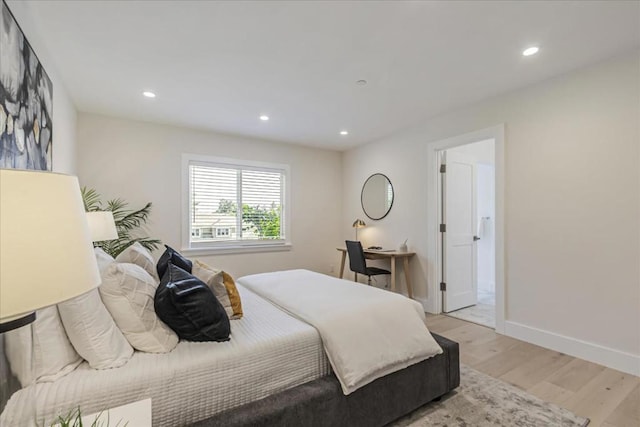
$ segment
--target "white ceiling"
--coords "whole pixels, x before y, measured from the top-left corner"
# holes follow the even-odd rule
[[[552,1],[346,2],[324,2],[84,1],[33,1],[27,6],[78,110],[342,150],[389,135],[426,118],[510,90],[640,47],[640,2]],[[540,54],[524,58],[520,51],[531,45],[540,45]],[[142,90],[153,90],[158,96],[152,100],[141,97]],[[259,114],[269,114],[270,122],[258,121]],[[369,81],[364,87],[354,84],[360,78]],[[347,137],[338,134],[343,128],[351,132]]]

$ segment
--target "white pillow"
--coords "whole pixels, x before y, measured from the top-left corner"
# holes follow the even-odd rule
[[[34,378],[36,382],[52,382],[64,376],[72,371],[83,361],[70,343],[62,323],[56,305],[36,311],[36,321],[31,324],[8,332],[4,334],[8,360],[12,371],[23,387],[31,384]],[[33,368],[36,375],[32,375],[31,358],[33,353]]]
[[[101,300],[97,289],[93,289],[87,293],[65,302],[58,304],[59,313],[68,336],[74,348],[89,364],[93,369],[105,369],[118,367],[123,365],[133,356],[133,350],[117,326]]]
[[[102,275],[103,281],[99,289],[103,301],[118,326],[128,341],[136,350],[154,353],[165,353],[171,351],[177,344],[179,339],[175,332],[162,322],[155,313],[154,300],[157,284],[154,278],[140,266],[129,263],[112,263]]]
[[[107,267],[115,261],[113,257],[105,252],[102,248],[96,247],[94,249],[99,270],[101,274]]]
[[[116,262],[121,263],[130,263],[135,264],[141,267],[155,279],[156,283],[160,282],[158,276],[156,269],[156,264],[150,252],[138,242],[137,242],[127,248],[116,257]]]

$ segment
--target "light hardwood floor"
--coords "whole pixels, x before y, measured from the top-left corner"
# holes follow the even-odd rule
[[[591,419],[590,427],[640,427],[640,378],[602,366],[495,333],[492,329],[443,315],[427,315],[427,325],[431,331],[460,343],[461,362],[479,371],[511,384],[546,401],[554,403],[579,415]]]

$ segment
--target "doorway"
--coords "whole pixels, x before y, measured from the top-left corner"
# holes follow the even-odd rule
[[[439,152],[441,177],[440,182],[440,190],[441,244],[442,310],[449,315],[495,329],[496,322],[495,271],[495,140],[491,138],[446,149]]]
[[[454,294],[454,290],[449,287],[444,269],[446,258],[443,248],[446,243],[445,237],[440,230],[448,225],[442,221],[443,205],[441,182],[443,175],[440,171],[441,156],[443,152],[457,147],[492,139],[494,143],[494,201],[495,215],[490,219],[494,238],[495,306],[495,332],[505,334],[506,305],[504,221],[505,185],[504,181],[505,161],[505,132],[504,123],[495,126],[433,142],[427,144],[427,229],[428,289],[427,299],[424,303],[426,311],[437,314],[445,312],[447,293]],[[467,226],[467,233],[473,238],[478,231],[476,218],[475,225]],[[476,282],[475,292],[470,295],[477,297],[477,290],[485,284]],[[475,262],[478,263],[478,254],[472,251],[471,254],[475,254]],[[468,247],[460,251],[471,251]]]

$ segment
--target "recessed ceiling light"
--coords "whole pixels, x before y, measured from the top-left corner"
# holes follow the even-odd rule
[[[269,120],[269,116],[265,115],[262,115],[258,118],[262,121],[267,121]]]
[[[362,86],[367,84],[367,81],[363,79],[356,81],[357,86],[358,85],[361,85]]]
[[[345,130],[341,130],[343,131],[340,131],[340,135],[348,135],[349,133],[349,132]]]
[[[522,53],[523,56],[530,56],[535,54],[538,53],[539,49],[538,47],[534,46],[532,47],[530,47],[524,50]]]
[[[143,94],[145,97],[150,98],[155,98],[156,96],[156,94],[150,91],[144,91]]]

